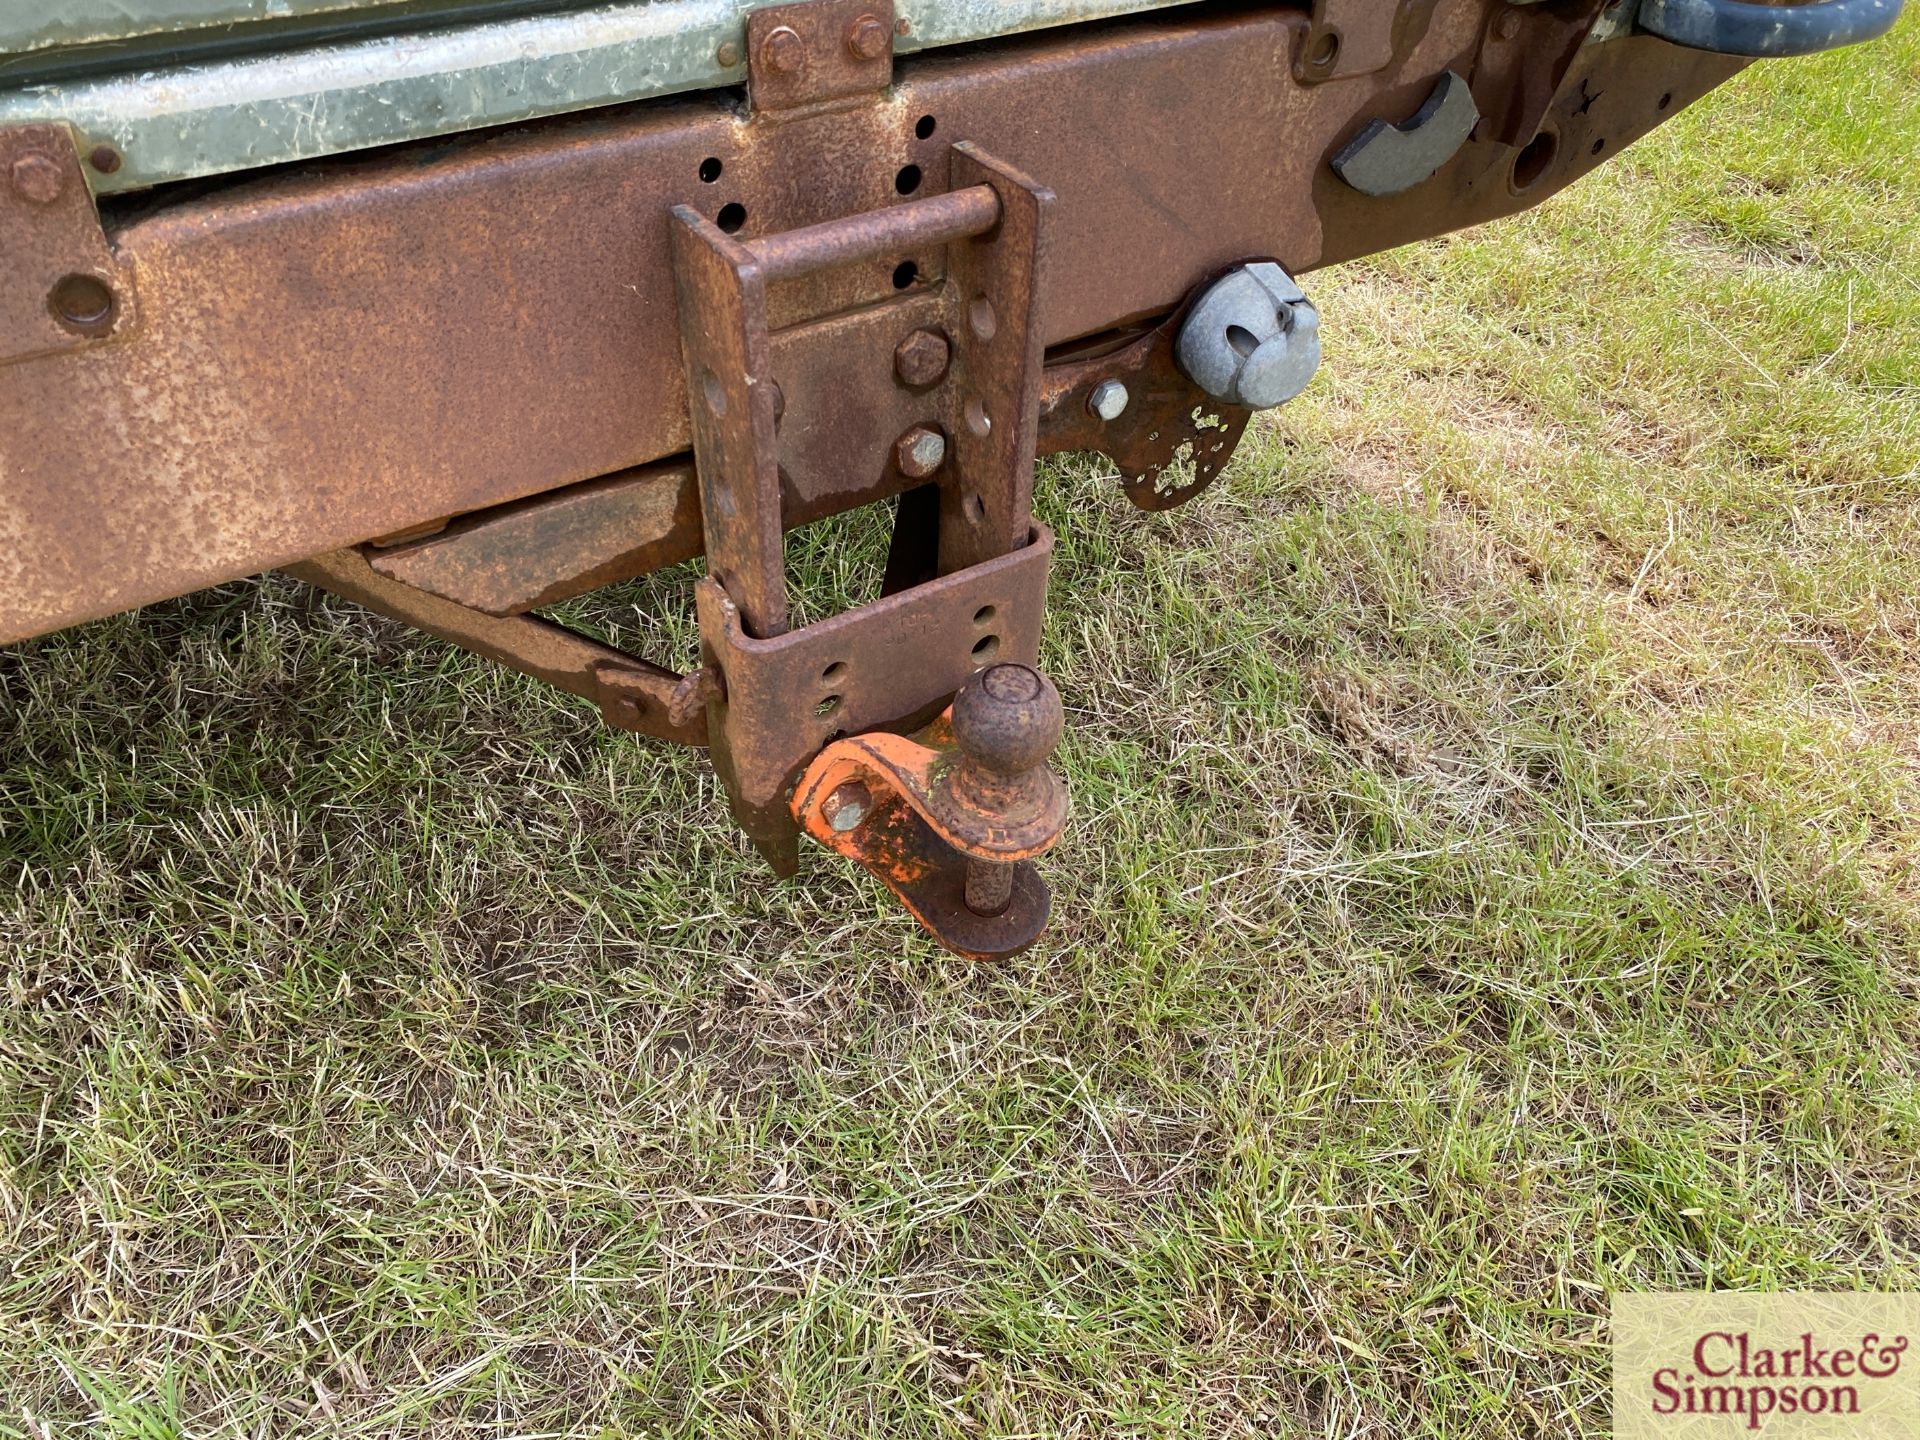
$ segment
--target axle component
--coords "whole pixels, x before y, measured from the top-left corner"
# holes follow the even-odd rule
[[[983,960],[1010,956],[1031,946],[1045,929],[1051,894],[1031,861],[1057,841],[1068,814],[1067,789],[1046,766],[1063,730],[1063,709],[1056,689],[1037,670],[1025,664],[999,663],[974,672],[941,717],[913,737],[881,732],[839,740],[826,747],[805,772],[791,801],[794,819],[819,843],[860,863],[881,879],[944,946],[968,958]]]

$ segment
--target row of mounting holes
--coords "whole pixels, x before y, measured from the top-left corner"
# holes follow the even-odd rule
[[[1000,636],[990,632],[982,635],[971,648],[971,654],[976,663],[984,664],[993,658],[1000,646]],[[989,626],[996,617],[997,608],[989,603],[977,610],[973,618],[975,626],[983,628]]]
[[[728,202],[720,208],[715,217],[715,223],[725,234],[737,234],[745,225],[748,217],[745,206],[738,202]],[[908,163],[895,174],[895,192],[903,197],[917,193],[925,178],[919,164]],[[717,156],[709,156],[702,160],[696,172],[702,184],[717,184],[725,172],[724,162]],[[918,277],[918,266],[909,259],[895,268],[893,280],[894,288],[903,290],[911,286]],[[914,133],[921,140],[931,139],[937,128],[937,122],[932,115],[922,115],[915,124]]]
[[[917,163],[907,163],[895,175],[895,192],[903,198],[918,193],[924,179],[922,168]],[[912,287],[919,278],[918,262],[907,258],[896,266],[892,275],[893,288],[900,292]],[[920,141],[931,139],[937,130],[937,120],[930,114],[919,117],[914,126],[914,134]]]
[[[968,330],[975,341],[984,346],[994,339],[998,328],[998,319],[991,303],[983,294],[970,301],[967,312]],[[977,438],[984,440],[992,433],[993,420],[978,395],[967,397],[962,407],[962,419],[968,431]],[[963,513],[970,524],[976,526],[983,524],[987,517],[986,505],[978,491],[969,490],[962,501]]]
[[[849,669],[847,662],[835,661],[826,666],[820,677],[821,684],[828,691],[815,707],[816,716],[825,719],[837,713],[845,700],[839,688]],[[984,664],[990,661],[998,651],[1001,643],[999,635],[988,630],[972,644],[970,653],[976,664]],[[988,604],[980,607],[973,616],[974,626],[983,630],[992,624],[997,615],[997,606]]]

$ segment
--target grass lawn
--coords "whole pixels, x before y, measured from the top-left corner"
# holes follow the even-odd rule
[[[0,1435],[361,1435],[1545,1437],[1606,1431],[1609,1290],[1706,1287],[1920,1288],[1920,17],[1879,47],[1752,72],[1533,215],[1310,279],[1330,343],[1322,379],[1251,439],[1230,478],[1173,516],[1136,514],[1097,462],[1049,468],[1040,505],[1060,536],[1045,660],[1066,698],[1075,822],[1055,859],[1052,939],[1016,962],[979,968],[938,952],[872,881],[814,849],[799,885],[772,883],[730,824],[703,759],[603,732],[583,707],[281,578],[232,585],[0,654]],[[680,573],[626,587],[588,613],[621,639],[685,659],[693,642]],[[794,566],[822,604],[877,577],[883,535],[871,520],[792,537]]]

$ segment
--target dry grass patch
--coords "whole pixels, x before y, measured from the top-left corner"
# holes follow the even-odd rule
[[[971,967],[933,950],[872,882],[814,854],[798,886],[771,884],[733,829],[702,761],[603,732],[574,704],[278,578],[230,586],[1,654],[0,1435],[1381,1436],[1515,1437],[1605,1431],[1605,1297],[1612,1288],[1920,1286],[1920,914],[1914,903],[1916,499],[1920,26],[1888,46],[1752,75],[1541,213],[1314,280],[1332,344],[1328,378],[1253,438],[1229,479],[1171,518],[1133,513],[1097,463],[1050,467],[1039,503],[1061,538],[1045,660],[1067,699],[1075,824],[1051,871],[1059,919],[1046,947],[1000,967]],[[577,608],[606,633],[684,662],[693,640],[681,570]],[[871,518],[797,534],[790,555],[816,609],[860,593],[877,572],[884,530]]]

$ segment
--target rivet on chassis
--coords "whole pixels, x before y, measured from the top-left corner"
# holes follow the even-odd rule
[[[924,425],[918,425],[906,432],[896,443],[895,452],[896,464],[903,475],[911,479],[924,479],[935,473],[945,461],[948,442],[938,429]]]

